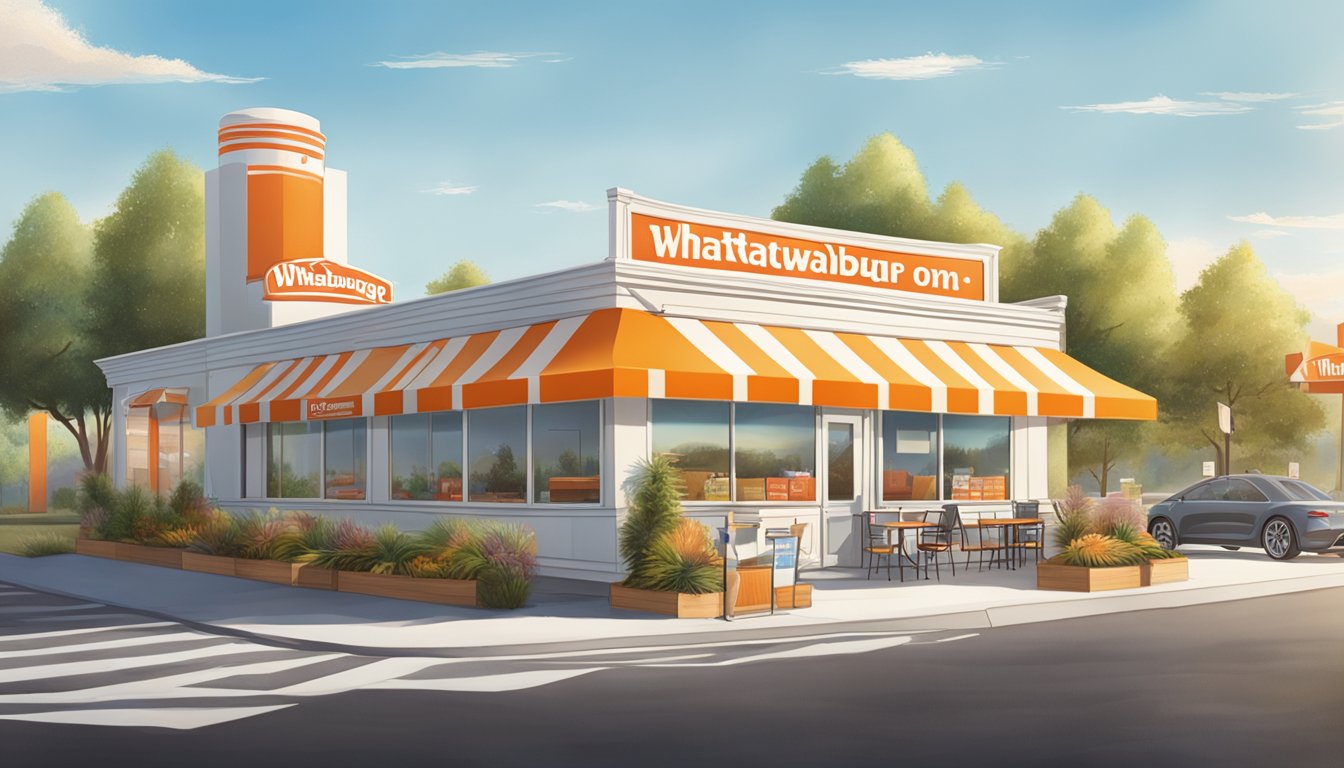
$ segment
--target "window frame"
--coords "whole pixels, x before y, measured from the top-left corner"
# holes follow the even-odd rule
[[[1008,457],[1009,475],[1007,491],[1008,500],[953,500],[944,497],[943,479],[945,471],[945,456],[946,444],[944,426],[945,413],[932,413],[936,417],[937,455],[937,480],[935,484],[938,498],[930,500],[895,500],[889,501],[882,499],[880,481],[885,452],[884,423],[887,413],[908,413],[929,414],[923,411],[902,411],[898,409],[876,409],[875,436],[876,454],[875,467],[877,508],[884,510],[923,505],[939,505],[955,503],[959,506],[992,505],[1001,506],[1016,497],[1017,473],[1013,471],[1016,452],[1016,417],[996,414],[949,414],[959,416],[1009,418],[1009,455]]]
[[[371,488],[370,458],[374,428],[370,417],[353,417],[365,421],[364,453],[365,457],[364,499],[335,499],[326,497],[327,456],[326,451],[327,421],[304,421],[296,423],[321,424],[321,429],[318,434],[319,456],[318,497],[290,497],[269,495],[269,469],[271,464],[270,431],[273,426],[297,422],[255,422],[263,427],[261,443],[263,476],[262,484],[263,496],[252,497],[246,496],[247,462],[247,424],[240,424],[243,458],[241,475],[243,483],[241,499],[256,499],[270,501],[293,502],[297,501],[345,504],[366,504],[373,503]]]

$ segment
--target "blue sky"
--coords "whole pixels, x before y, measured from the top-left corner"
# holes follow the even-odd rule
[[[955,179],[1020,232],[1034,233],[1079,191],[1094,195],[1120,219],[1137,212],[1152,217],[1168,240],[1182,287],[1237,240],[1248,239],[1281,282],[1317,315],[1311,331],[1327,342],[1344,316],[1344,166],[1344,5],[1336,3],[831,3],[826,6],[777,3],[228,3],[0,0],[0,223],[12,222],[27,201],[45,190],[63,191],[85,217],[104,216],[137,165],[153,150],[168,146],[207,169],[214,165],[214,132],[221,114],[247,106],[281,106],[315,115],[328,136],[328,164],[349,172],[350,261],[395,281],[400,297],[412,298],[456,259],[471,258],[499,280],[600,260],[606,256],[605,188],[620,185],[654,198],[765,217],[820,154],[846,160],[871,135],[889,130],[914,150],[934,192]]]

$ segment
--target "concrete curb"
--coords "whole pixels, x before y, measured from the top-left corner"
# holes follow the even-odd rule
[[[1096,595],[1070,600],[1035,603],[1023,603],[972,608],[960,606],[948,612],[854,620],[822,620],[795,625],[662,634],[621,635],[545,642],[443,647],[370,646],[305,639],[241,629],[224,624],[193,620],[93,595],[52,588],[8,573],[3,580],[30,590],[74,599],[90,601],[157,620],[171,621],[202,632],[239,638],[277,647],[370,656],[484,657],[582,650],[616,650],[654,645],[691,645],[765,638],[789,639],[839,632],[945,631],[987,629],[1109,614],[1164,609],[1249,599],[1289,593],[1344,587],[1344,574],[1320,574],[1248,583],[1191,588],[1142,594]]]

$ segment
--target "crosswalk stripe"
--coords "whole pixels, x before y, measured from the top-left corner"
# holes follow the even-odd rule
[[[75,611],[82,611],[106,608],[103,604],[92,603],[94,604],[79,604],[55,606],[12,606],[0,607],[0,615],[13,615],[31,613],[51,613]]]
[[[67,724],[136,727],[151,727],[186,730],[238,720],[288,708],[294,704],[282,704],[269,706],[230,708],[175,708],[163,709],[141,708],[74,710],[0,715],[0,719],[8,720]]]
[[[182,641],[188,639],[202,640],[217,639],[213,636],[191,632],[175,632],[177,633],[154,634],[114,640],[12,651],[0,651],[0,660],[14,658],[53,655],[138,646]]]
[[[578,669],[541,670],[462,678],[410,679],[397,678],[365,685],[364,689],[407,690],[424,690],[450,692],[505,692],[531,688],[551,684],[605,669],[604,666]]]
[[[0,635],[0,645],[6,642],[65,637],[104,632],[111,632],[174,626],[173,622],[145,622],[145,623],[116,626],[105,626],[64,630],[59,630],[13,635]]]
[[[865,653],[908,644],[914,638],[907,636],[900,637],[880,638],[833,643],[820,643],[782,651],[745,656],[713,662],[660,664],[656,660],[650,662],[649,667],[715,667],[732,666],[759,661],[836,655]]]
[[[272,693],[238,689],[191,688],[186,687],[237,676],[271,674],[288,671],[342,657],[345,654],[325,654],[317,656],[227,666],[157,677],[143,678],[128,682],[69,691],[12,694],[0,694],[0,704],[79,704],[123,700],[144,700],[198,698],[230,698],[255,697]]]
[[[64,663],[0,670],[0,683],[5,683],[117,671],[189,661],[215,655],[266,652],[273,652],[275,648],[237,643],[229,643],[173,653],[148,656]]]

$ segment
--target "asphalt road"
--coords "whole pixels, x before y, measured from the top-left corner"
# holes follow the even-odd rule
[[[0,766],[381,766],[407,764],[483,766],[891,765],[1255,766],[1339,765],[1344,751],[1344,589],[985,630],[915,633],[868,631],[795,638],[478,658],[370,657],[264,644],[206,633],[117,609],[0,585]]]

